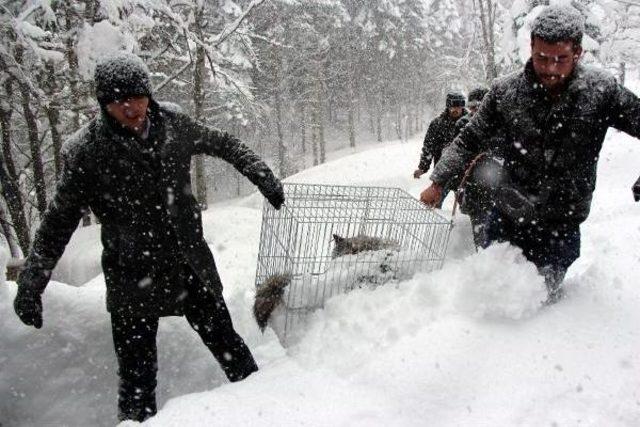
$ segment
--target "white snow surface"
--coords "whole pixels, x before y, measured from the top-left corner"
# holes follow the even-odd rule
[[[633,203],[630,187],[637,177],[640,143],[629,136],[611,131],[604,145],[591,217],[582,228],[582,257],[570,268],[566,281],[567,298],[550,307],[539,306],[544,293],[543,281],[517,249],[503,244],[475,254],[466,217],[457,216],[444,269],[393,285],[355,291],[335,297],[309,320],[300,342],[284,349],[271,329],[261,334],[251,315],[262,200],[258,195],[213,206],[204,215],[206,237],[214,252],[225,288],[224,293],[237,329],[252,350],[261,370],[240,383],[229,384],[215,361],[183,318],[172,317],[161,320],[158,339],[159,357],[158,415],[146,423],[152,426],[553,426],[640,426],[640,292],[637,279],[640,274],[640,205]],[[44,295],[44,326],[40,331],[21,325],[11,307],[16,288],[12,281],[0,287],[0,421],[3,426],[104,426],[116,424],[116,366],[111,339],[109,317],[105,310],[103,276],[99,275],[80,287],[52,281]],[[416,196],[429,182],[411,178],[420,153],[420,138],[405,144],[388,144],[327,163],[288,179],[293,182],[400,186]],[[86,231],[83,239],[75,239],[68,253],[95,252],[96,231]],[[75,258],[79,272],[91,271],[95,257]],[[452,197],[444,204],[449,214]],[[68,282],[75,273],[67,268]]]

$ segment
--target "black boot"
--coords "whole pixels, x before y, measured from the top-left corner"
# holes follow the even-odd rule
[[[139,422],[143,422],[157,413],[155,390],[145,390],[127,385],[121,380],[118,399],[118,421],[132,420]]]

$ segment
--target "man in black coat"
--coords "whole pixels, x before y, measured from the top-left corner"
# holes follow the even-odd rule
[[[449,92],[446,97],[446,107],[444,111],[434,119],[430,123],[424,139],[420,160],[418,168],[414,173],[414,178],[418,178],[428,171],[433,160],[434,166],[439,160],[443,150],[449,143],[451,143],[457,134],[456,123],[462,116],[466,114],[464,94],[456,92]]]
[[[249,349],[234,329],[222,293],[222,286],[212,254],[203,237],[201,211],[191,191],[190,174],[191,157],[196,154],[206,154],[223,158],[254,183],[275,208],[280,208],[285,199],[282,186],[267,165],[235,137],[196,122],[184,115],[162,107],[153,98],[148,69],[139,58],[130,54],[123,54],[101,61],[95,69],[96,96],[102,113],[70,139],[64,146],[64,167],[53,198],[37,232],[24,270],[18,280],[18,291],[14,304],[16,312],[24,324],[42,327],[42,306],[41,297],[53,269],[87,207],[93,211],[101,223],[102,263],[107,289],[107,309],[111,314],[113,337],[119,368],[119,418],[142,421],[156,413],[155,393],[157,366],[156,335],[160,316],[184,315],[220,364],[230,381],[239,381],[258,369]]]
[[[446,108],[441,114],[431,121],[424,139],[420,160],[418,168],[414,172],[414,178],[418,179],[429,170],[432,160],[434,165],[438,162],[441,156],[443,149],[453,141],[458,132],[456,124],[461,117],[466,114],[464,94],[456,92],[449,92],[446,98]],[[438,207],[442,204],[441,200]]]
[[[421,200],[432,207],[440,202],[445,184],[455,175],[460,175],[472,159],[482,152],[501,153],[502,158],[492,161],[494,171],[483,176],[493,178],[486,183],[491,188],[496,208],[488,220],[485,247],[495,241],[507,241],[521,248],[527,258],[535,264],[545,279],[549,293],[549,302],[554,302],[562,295],[561,284],[568,267],[578,258],[580,251],[580,225],[588,216],[596,180],[596,167],[603,141],[609,126],[640,138],[640,100],[631,92],[619,84],[612,75],[604,71],[579,64],[584,23],[578,12],[568,7],[548,7],[534,21],[531,34],[532,55],[523,70],[495,81],[477,113],[443,154],[431,175],[432,185],[421,194]]]

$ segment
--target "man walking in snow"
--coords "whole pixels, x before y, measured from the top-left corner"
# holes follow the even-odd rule
[[[449,92],[446,97],[446,108],[441,114],[431,121],[424,139],[420,160],[418,168],[414,172],[414,178],[418,179],[429,170],[432,160],[435,166],[439,160],[445,147],[453,141],[458,131],[456,124],[461,117],[466,114],[465,105],[465,98],[461,93],[455,92]],[[442,199],[437,206],[440,207],[442,203]]]
[[[486,220],[486,239],[481,245],[485,247],[496,241],[507,241],[521,248],[525,256],[537,266],[547,285],[550,302],[554,302],[562,295],[561,284],[567,270],[580,255],[580,225],[588,216],[596,179],[596,169],[599,153],[608,128],[613,127],[640,138],[640,100],[631,92],[617,83],[613,76],[607,72],[579,64],[584,23],[578,12],[570,7],[547,7],[533,22],[531,34],[531,57],[522,71],[495,81],[477,113],[443,154],[430,177],[433,182],[420,196],[426,205],[435,206],[442,200],[443,185],[456,175],[461,175],[469,162],[482,152],[500,153],[502,159],[486,162],[493,165],[492,173],[478,174],[490,189],[495,207]]]
[[[248,348],[234,329],[222,293],[222,285],[211,253],[203,237],[201,212],[191,192],[190,175],[191,157],[196,154],[206,154],[223,158],[254,183],[276,209],[285,201],[281,184],[264,162],[233,136],[193,121],[189,117],[161,106],[154,100],[148,69],[139,58],[130,54],[123,54],[101,61],[95,69],[96,96],[102,113],[70,139],[64,147],[64,168],[52,200],[37,232],[24,270],[18,280],[18,292],[14,302],[15,311],[24,324],[42,327],[42,306],[41,297],[53,269],[88,206],[100,220],[103,249],[102,263],[107,289],[107,308],[111,315],[113,338],[119,369],[118,419],[142,421],[156,413],[155,393],[157,366],[156,334],[160,317],[183,314],[218,361],[230,381],[242,380],[258,368]]]

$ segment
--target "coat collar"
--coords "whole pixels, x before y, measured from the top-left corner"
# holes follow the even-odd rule
[[[153,165],[149,164],[149,159],[147,153],[151,151],[161,152],[162,147],[165,143],[166,139],[165,121],[159,106],[155,101],[150,100],[148,117],[151,124],[148,137],[146,140],[139,137],[122,126],[103,109],[97,120],[97,128],[100,133],[100,140],[106,145],[108,149],[113,150],[115,156],[120,156],[124,155],[130,159],[137,162],[150,171],[154,171]]]

